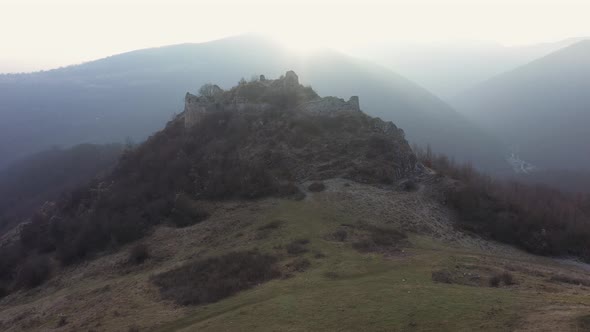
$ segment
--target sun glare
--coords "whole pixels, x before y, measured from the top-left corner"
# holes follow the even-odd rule
[[[298,54],[305,55],[312,53],[323,48],[331,47],[318,38],[312,38],[308,33],[307,35],[301,34],[288,34],[290,35],[281,34],[279,39],[278,34],[276,37],[285,47]]]

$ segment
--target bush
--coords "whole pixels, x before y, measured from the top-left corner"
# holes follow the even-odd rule
[[[517,282],[515,282],[513,276],[511,273],[507,272],[503,272],[500,276],[500,278],[504,284],[508,286],[513,285]]]
[[[415,181],[410,179],[403,182],[402,185],[403,190],[409,192],[415,191],[418,189],[418,185]]]
[[[279,277],[280,273],[275,266],[277,259],[273,256],[254,251],[232,252],[222,256],[193,261],[177,268],[154,277],[153,281],[159,288],[163,298],[172,300],[182,305],[197,305],[215,302],[232,295],[242,290],[248,289],[266,281]]]
[[[50,274],[50,264],[49,259],[45,256],[36,256],[28,258],[26,261],[21,267],[16,277],[15,281],[18,288],[33,288],[42,284],[49,278]]]
[[[137,265],[141,264],[150,257],[149,247],[145,244],[143,243],[139,243],[131,248],[127,261],[128,261],[128,263]]]
[[[305,271],[310,265],[311,267],[311,263],[308,259],[300,257],[301,258],[296,258],[294,261],[287,265],[289,267],[293,269],[294,271],[301,272]]]
[[[67,317],[64,315],[60,315],[57,323],[57,327],[62,327],[68,324]]]
[[[508,272],[503,272],[503,273],[492,276],[489,281],[489,285],[492,287],[499,287],[502,283],[506,286],[514,285],[515,283],[513,276]]]
[[[433,271],[431,275],[432,280],[436,282],[443,283],[452,284],[453,282],[453,277],[451,273],[449,271],[445,270],[440,270],[436,271]]]
[[[585,314],[576,318],[578,324],[577,324],[581,331],[590,331],[590,314]]]
[[[15,271],[18,265],[23,259],[23,252],[21,246],[18,244],[14,244],[9,246],[3,247],[0,248],[0,281],[11,281],[14,279]]]
[[[501,279],[500,278],[498,275],[494,275],[496,276],[491,277],[489,281],[489,285],[492,287],[499,287]]]
[[[338,230],[332,234],[332,238],[336,240],[336,241],[343,242],[347,239],[348,235],[348,233],[344,230]]]
[[[394,229],[383,228],[371,225],[363,224],[358,227],[369,232],[368,237],[357,241],[353,243],[353,248],[361,252],[369,252],[378,251],[386,249],[397,248],[401,241],[407,238],[407,234]]]
[[[199,223],[207,219],[210,215],[205,211],[203,211],[196,206],[194,201],[184,195],[178,195],[174,204],[174,207],[169,218],[173,225],[179,228],[186,227]]]
[[[293,241],[286,246],[287,253],[291,255],[299,255],[307,252],[309,250],[304,246],[309,243],[309,239],[299,239]]]
[[[308,190],[312,192],[320,192],[325,190],[326,188],[326,186],[321,182],[314,182],[308,186]]]
[[[282,223],[282,221],[280,220],[274,220],[262,226],[258,227],[258,229],[259,231],[270,230],[278,229]]]
[[[275,220],[257,228],[258,232],[256,235],[256,239],[261,240],[261,239],[265,239],[269,236],[272,231],[279,228],[282,223],[283,222],[279,220]]]

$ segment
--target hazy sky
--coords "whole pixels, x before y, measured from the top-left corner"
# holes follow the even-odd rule
[[[441,42],[464,40],[477,40],[494,41],[507,45],[536,43],[590,35],[590,0],[412,0],[388,1],[306,0],[286,1],[274,0],[260,1],[214,0],[204,1],[168,0],[0,0],[0,72],[48,68],[86,61],[130,50],[176,43],[199,42],[247,32],[264,32],[279,38],[300,49],[323,46],[345,50],[367,44],[390,41]]]

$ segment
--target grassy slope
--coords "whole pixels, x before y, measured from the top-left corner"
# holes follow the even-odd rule
[[[387,257],[377,254],[361,254],[352,249],[349,244],[327,241],[323,237],[343,223],[354,223],[356,220],[313,202],[284,202],[251,228],[276,219],[288,221],[272,235],[272,240],[266,242],[262,250],[272,250],[273,246],[295,238],[310,238],[308,258],[313,262],[311,269],[290,279],[274,281],[220,302],[197,308],[187,317],[160,327],[155,331],[197,330],[201,331],[254,330],[260,331],[361,330],[419,330],[448,331],[484,329],[489,330],[505,330],[517,320],[519,311],[535,300],[506,289],[440,284],[431,282],[431,270],[457,261],[473,259],[471,255],[450,256],[445,250],[433,250],[429,239],[413,238],[411,242],[422,243],[416,247],[407,249],[398,257]],[[338,276],[335,280],[325,276],[325,272],[336,272]],[[314,250],[325,254],[324,258],[314,258]]]
[[[153,258],[141,267],[127,268],[116,263],[126,258],[125,251],[107,255],[87,264],[72,268],[53,278],[47,286],[0,301],[0,323],[10,331],[31,330],[68,330],[127,331],[130,326],[138,326],[142,331],[149,327],[155,331],[323,331],[328,330],[351,331],[466,331],[481,330],[492,331],[521,330],[527,331],[576,330],[577,320],[590,312],[590,291],[587,287],[548,282],[549,277],[558,273],[583,276],[576,268],[558,264],[554,260],[527,255],[514,250],[507,253],[438,241],[423,235],[410,235],[409,242],[402,253],[376,254],[360,254],[349,243],[330,241],[325,238],[343,223],[352,224],[363,218],[369,218],[371,222],[385,224],[391,216],[379,218],[368,217],[365,212],[354,213],[355,205],[341,200],[324,199],[332,194],[325,192],[302,201],[266,200],[260,202],[221,204],[209,220],[186,229],[160,228],[147,240],[153,250]],[[162,301],[157,290],[150,281],[152,275],[165,271],[194,257],[212,256],[235,250],[258,248],[264,252],[285,255],[284,245],[298,238],[309,238],[308,252],[303,255],[313,263],[309,269],[290,278],[272,281],[213,304],[195,307],[179,307],[168,301]],[[431,273],[442,268],[460,271],[474,271],[483,276],[495,271],[511,271],[519,285],[496,288],[437,283],[431,281]],[[274,220],[282,220],[282,225],[261,239],[258,228]],[[61,313],[68,317],[68,324],[60,329],[55,326]],[[399,212],[400,219],[408,219],[412,216]],[[325,272],[334,272],[338,277],[327,277]],[[417,193],[401,194],[412,199]],[[349,190],[359,192],[354,184]],[[325,257],[316,258],[318,251]],[[352,206],[347,211],[342,204]],[[282,265],[292,259],[287,256]]]

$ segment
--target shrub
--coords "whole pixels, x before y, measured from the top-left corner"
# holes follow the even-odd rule
[[[499,287],[502,283],[506,286],[514,285],[515,283],[513,276],[513,275],[508,272],[503,272],[503,273],[492,276],[489,281],[489,285],[492,287]]]
[[[332,238],[338,241],[342,242],[346,240],[348,236],[348,233],[344,230],[337,230],[332,234]]]
[[[329,279],[335,279],[339,278],[339,277],[338,273],[332,271],[328,271],[323,274],[323,276]]]
[[[289,184],[279,185],[277,191],[277,196],[281,197],[290,198],[298,201],[304,199],[306,195],[294,184],[292,183],[287,183]]]
[[[368,252],[377,251],[390,248],[397,248],[401,241],[407,238],[406,234],[395,229],[383,228],[371,225],[362,224],[358,227],[369,232],[367,237],[353,243],[353,248],[361,252]]]
[[[64,315],[60,315],[58,319],[57,326],[58,327],[62,327],[66,325],[67,325],[68,321],[67,322],[67,317]]]
[[[173,300],[182,305],[197,305],[215,302],[232,295],[242,290],[248,289],[259,284],[281,276],[275,266],[277,259],[273,256],[254,251],[246,251],[242,252],[234,252],[220,256],[194,261],[177,268],[154,277],[153,281],[159,288],[163,298]]]
[[[314,254],[314,258],[318,259],[325,258],[326,256],[323,252],[319,251],[316,251]]]
[[[403,190],[409,192],[415,191],[418,189],[418,185],[415,181],[410,179],[403,182],[402,185]]]
[[[299,255],[304,253],[308,251],[308,249],[304,246],[309,243],[309,239],[299,239],[293,241],[286,246],[287,253],[291,255]]]
[[[492,287],[499,287],[501,280],[499,276],[498,275],[494,275],[496,276],[491,277],[489,281],[489,285]]]
[[[33,288],[42,284],[49,278],[50,274],[50,264],[49,259],[45,256],[35,256],[28,259],[21,267],[16,277],[15,281],[17,287],[29,288]]]
[[[258,227],[258,229],[259,231],[270,230],[278,229],[282,223],[282,221],[280,220],[274,220],[262,226]]]
[[[308,186],[308,190],[312,192],[320,192],[325,190],[326,189],[325,185],[321,182],[314,182]]]
[[[12,281],[15,274],[15,270],[18,265],[23,259],[23,251],[19,243],[0,248],[0,281]]]
[[[294,271],[301,272],[305,271],[310,265],[311,267],[311,263],[308,259],[300,257],[299,257],[289,264],[287,266],[293,269]]]
[[[577,324],[581,331],[590,331],[590,314],[585,314],[576,318],[578,324]]]
[[[515,282],[512,274],[508,272],[503,272],[500,276],[500,278],[504,284],[508,286],[516,284],[515,283]]]
[[[135,264],[136,265],[141,264],[150,257],[149,247],[145,244],[143,243],[139,243],[132,247],[129,253],[127,261],[131,264]]]
[[[171,214],[169,218],[173,225],[180,228],[190,226],[201,222],[205,220],[209,217],[208,213],[198,208],[193,201],[184,195],[178,195],[174,204],[174,207]]]
[[[443,283],[452,284],[453,282],[453,277],[451,273],[447,270],[439,270],[437,271],[433,271],[431,275],[432,280],[436,282]]]
[[[256,235],[256,239],[265,239],[269,236],[272,231],[280,227],[280,226],[282,222],[279,220],[275,220],[257,228],[258,232]]]

